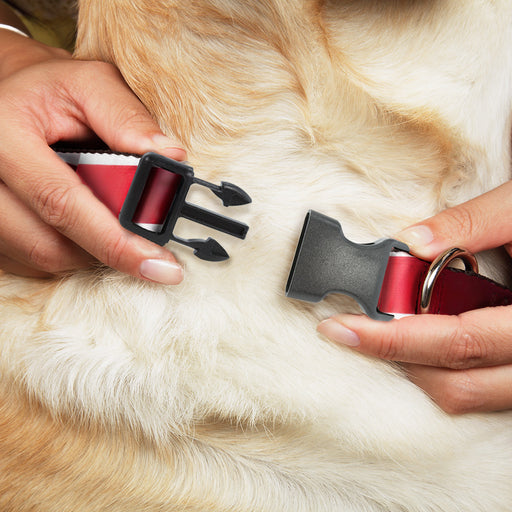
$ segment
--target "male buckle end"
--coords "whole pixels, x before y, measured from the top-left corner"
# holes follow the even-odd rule
[[[233,184],[225,182],[216,185],[195,177],[192,167],[154,153],[146,153],[141,158],[119,216],[120,223],[127,229],[160,245],[164,245],[171,240],[193,249],[196,256],[201,259],[211,261],[222,261],[228,259],[229,255],[217,241],[211,238],[203,239],[184,239],[173,234],[177,219],[181,217],[243,240],[249,229],[247,225],[236,220],[186,202],[186,196],[193,183],[210,189],[222,202],[224,206],[236,206],[250,203],[251,199],[245,191]],[[156,196],[163,194],[167,212],[155,227],[149,228],[136,218],[144,207],[147,197],[145,193],[146,185],[150,189],[151,178],[160,177],[160,183],[165,183],[164,189],[153,181],[153,189]]]

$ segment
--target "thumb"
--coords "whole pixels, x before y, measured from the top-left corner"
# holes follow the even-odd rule
[[[462,247],[474,253],[507,244],[512,241],[512,182],[507,182],[499,187],[460,205],[445,210],[433,217],[407,228],[396,235],[397,239],[406,243],[414,254],[427,260],[431,260],[450,247]]]
[[[88,126],[114,151],[138,154],[142,154],[148,151],[154,151],[176,160],[185,160],[187,155],[180,142],[165,135],[142,103],[129,88],[117,69],[109,64],[96,62],[87,64],[101,68],[95,75],[95,81],[81,82],[81,101]]]

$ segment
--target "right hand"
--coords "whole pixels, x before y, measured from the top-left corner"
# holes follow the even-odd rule
[[[443,315],[425,314],[410,316],[385,322],[373,320],[363,315],[337,315],[320,323],[318,330],[332,340],[368,355],[402,363],[410,379],[423,389],[441,408],[450,413],[459,413],[507,410],[512,408],[512,305],[482,308],[457,315]],[[510,222],[512,215],[512,180],[459,206],[452,207],[397,234],[396,238],[406,243],[413,254],[430,261],[450,247],[463,247],[475,253],[503,245],[512,257],[512,230]]]
[[[73,170],[58,157],[49,146],[60,140],[84,140],[96,134],[114,151],[142,154],[148,151],[154,151],[176,160],[183,160],[187,156],[179,143],[166,137],[138,99],[129,89],[117,69],[106,63],[73,60],[68,52],[46,46],[17,34],[0,29],[0,132],[2,139],[0,151],[0,268],[5,271],[27,276],[48,276],[89,266],[96,261],[136,277],[167,284],[178,284],[183,278],[182,268],[169,251],[124,229],[115,217],[80,180]]]

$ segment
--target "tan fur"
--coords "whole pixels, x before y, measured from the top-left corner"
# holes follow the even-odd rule
[[[352,511],[508,511],[512,500],[512,417],[510,413],[453,417],[442,412],[393,365],[333,346],[314,332],[318,321],[335,312],[358,310],[351,300],[333,297],[315,306],[285,299],[284,286],[304,215],[310,207],[339,219],[348,237],[361,242],[391,235],[405,226],[502,183],[510,176],[510,109],[512,97],[512,8],[507,1],[428,1],[197,0],[185,3],[172,0],[81,0],[77,57],[113,62],[165,131],[183,141],[198,177],[235,182],[252,194],[253,204],[236,209],[236,217],[250,225],[249,237],[243,242],[218,235],[232,257],[227,263],[206,264],[175,245],[168,246],[186,267],[186,280],[175,288],[140,282],[104,268],[82,272],[51,283],[3,275],[0,279],[0,510],[13,512],[36,511]],[[205,237],[207,230],[184,222],[178,226],[189,236]],[[219,209],[216,199],[194,190],[194,197],[207,207]],[[500,275],[495,259],[483,263],[489,274]]]

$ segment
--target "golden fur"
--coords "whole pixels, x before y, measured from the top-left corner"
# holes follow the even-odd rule
[[[246,242],[219,238],[232,256],[228,263],[206,264],[175,245],[170,246],[187,270],[184,282],[175,288],[143,283],[106,269],[85,271],[51,283],[4,275],[0,279],[0,509],[7,512],[40,511],[316,511],[507,511],[512,501],[512,414],[506,413],[455,417],[442,412],[394,366],[333,346],[314,332],[318,321],[339,310],[355,311],[353,301],[335,297],[314,306],[285,299],[283,289],[304,215],[310,207],[339,219],[349,237],[361,242],[389,236],[405,226],[503,183],[510,175],[510,109],[512,97],[512,6],[508,1],[408,0],[395,1],[231,0],[109,0],[81,0],[77,57],[113,62],[166,132],[183,141],[197,175],[212,181],[231,180],[252,194],[253,204],[237,209],[237,217],[251,226]],[[207,230],[182,223],[188,235],[203,237]],[[217,202],[205,194],[200,203],[215,209]],[[486,265],[488,273],[500,274],[493,259]]]

